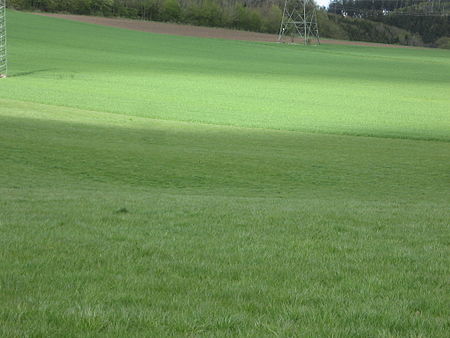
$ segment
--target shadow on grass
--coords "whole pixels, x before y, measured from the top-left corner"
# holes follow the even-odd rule
[[[39,69],[41,70],[37,70],[25,72],[21,72],[9,75],[8,77],[11,78],[15,77],[19,77],[31,75],[38,73],[40,73],[48,71],[54,70],[56,69]]]
[[[57,120],[59,108],[55,108],[55,114],[45,119],[0,114],[0,133],[7,142],[0,150],[0,170],[7,170],[9,180],[17,172],[17,180],[27,180],[31,177],[20,175],[20,168],[28,168],[30,173],[51,177],[62,177],[67,181],[93,186],[104,182],[117,187],[135,187],[193,194],[210,194],[226,196],[257,197],[271,196],[289,198],[324,198],[370,200],[434,201],[448,204],[446,158],[440,156],[450,145],[439,142],[370,138],[318,134],[286,133],[240,129],[218,129],[201,125],[186,128],[186,124],[166,122],[157,125],[152,121],[131,122],[125,117],[119,125],[106,125],[89,124],[89,117],[82,118],[78,121]],[[123,206],[115,212],[124,215],[132,209]]]

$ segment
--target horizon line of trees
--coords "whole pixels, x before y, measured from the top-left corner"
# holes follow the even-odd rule
[[[204,26],[223,27],[244,30],[271,33],[277,32],[279,28],[282,14],[277,0],[156,0],[8,0],[8,7],[23,10],[38,10],[46,12],[59,12],[84,15],[92,15],[110,17],[123,17],[143,20],[173,22]]]
[[[328,12],[347,17],[357,18],[361,18],[401,28],[421,36],[425,45],[439,45],[438,41],[447,38],[450,44],[450,1],[446,0],[332,0],[328,8]]]

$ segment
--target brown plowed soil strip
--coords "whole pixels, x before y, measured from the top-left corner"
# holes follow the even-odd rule
[[[60,18],[88,23],[96,24],[153,33],[175,35],[225,39],[234,40],[254,41],[265,42],[277,42],[277,35],[244,31],[219,28],[204,27],[179,24],[125,19],[115,18],[109,18],[89,16],[60,14],[40,13],[34,13],[38,15]],[[375,43],[339,40],[321,39],[321,43],[326,44],[353,45],[373,46],[380,47],[410,48],[406,46],[381,44]]]

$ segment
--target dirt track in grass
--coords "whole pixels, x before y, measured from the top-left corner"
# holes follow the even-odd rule
[[[233,40],[255,41],[262,42],[276,42],[278,35],[220,28],[205,27],[168,23],[135,20],[116,18],[110,18],[89,16],[60,14],[40,13],[35,14],[89,23],[140,31],[162,34],[200,37],[211,38],[217,38]],[[341,40],[321,39],[321,43],[326,44],[353,45],[373,46],[380,47],[407,48],[412,48],[407,46],[362,42]]]

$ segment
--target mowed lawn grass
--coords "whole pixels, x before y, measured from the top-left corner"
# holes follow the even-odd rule
[[[362,336],[415,336],[446,337],[450,328],[450,228],[450,159],[448,51],[413,50],[336,46],[304,47],[153,35],[9,12],[11,63],[11,77],[0,82],[0,336]]]

